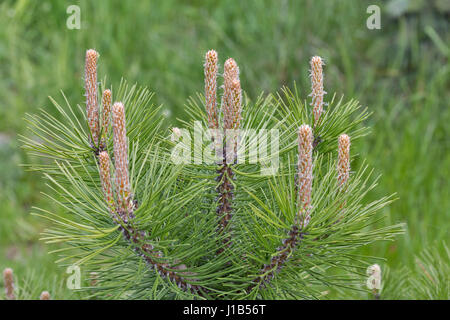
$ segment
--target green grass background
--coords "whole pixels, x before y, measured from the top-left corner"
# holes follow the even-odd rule
[[[295,81],[303,97],[309,95],[308,60],[313,54],[325,58],[325,89],[330,93],[356,98],[374,114],[366,123],[372,127],[372,134],[354,145],[354,149],[383,175],[378,188],[369,196],[374,197],[396,192],[400,199],[384,210],[388,222],[405,222],[408,230],[395,243],[374,244],[363,253],[385,257],[382,267],[392,273],[417,269],[418,262],[415,257],[429,247],[445,257],[443,244],[448,243],[450,222],[449,181],[450,176],[449,45],[449,1],[425,0],[356,1],[352,0],[254,1],[199,1],[33,1],[21,0],[0,2],[0,270],[8,266],[14,268],[17,281],[30,288],[23,297],[37,299],[41,290],[49,289],[54,297],[62,299],[76,297],[64,287],[65,271],[54,264],[57,256],[47,254],[51,247],[39,241],[39,233],[46,227],[45,222],[29,215],[31,206],[53,207],[40,193],[47,190],[39,175],[25,171],[19,164],[34,161],[21,151],[18,135],[27,133],[23,118],[26,112],[35,112],[41,107],[48,109],[50,96],[61,102],[61,89],[73,104],[83,103],[83,66],[85,49],[94,48],[100,52],[99,78],[107,77],[107,81],[117,85],[121,78],[147,86],[156,93],[156,103],[164,105],[168,125],[176,123],[176,117],[183,117],[184,103],[188,97],[203,89],[203,55],[209,48],[217,49],[221,63],[231,55],[240,65],[242,86],[252,99],[262,92],[276,92],[283,84],[292,87]],[[372,3],[381,7],[381,30],[370,30],[366,28],[367,8]],[[68,4],[78,4],[81,10],[81,30],[69,30],[66,26]]]

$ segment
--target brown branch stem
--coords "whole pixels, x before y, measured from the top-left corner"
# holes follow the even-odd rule
[[[230,222],[232,217],[232,201],[234,197],[234,186],[232,182],[234,175],[233,170],[227,162],[226,147],[223,147],[223,162],[217,171],[218,175],[216,179],[220,183],[216,190],[218,194],[218,205],[216,209],[216,212],[219,218],[219,223],[217,229],[218,234],[221,235],[225,232],[227,232],[226,236],[222,241],[223,247],[217,250],[217,254],[221,254],[225,249],[231,246]]]
[[[187,271],[181,271],[186,269],[185,264],[180,264],[176,267],[172,267],[168,262],[158,262],[157,259],[163,259],[163,255],[162,252],[155,250],[153,245],[145,242],[145,240],[148,236],[147,232],[139,230],[132,226],[131,220],[134,218],[134,214],[129,214],[130,220],[126,218],[114,218],[115,222],[119,225],[119,229],[122,233],[125,239],[134,246],[134,250],[138,256],[142,257],[149,267],[156,270],[160,276],[173,282],[181,289],[185,291],[191,291],[203,297],[209,292],[209,290],[199,285],[189,283],[184,275],[189,274]],[[175,271],[172,269],[177,269],[177,267],[180,271]]]
[[[286,263],[293,251],[298,245],[299,242],[303,239],[304,233],[302,233],[300,228],[294,223],[288,233],[288,237],[282,241],[282,245],[277,248],[275,255],[273,255],[269,263],[264,265],[260,270],[259,275],[253,280],[251,285],[246,290],[248,293],[257,286],[261,286],[265,287],[274,277],[275,273],[279,272]]]

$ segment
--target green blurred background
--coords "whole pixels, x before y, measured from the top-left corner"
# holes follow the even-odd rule
[[[406,234],[393,243],[373,245],[363,253],[383,256],[388,260],[381,265],[393,272],[417,267],[415,256],[428,248],[436,248],[438,255],[446,255],[441,243],[448,243],[450,221],[449,184],[450,172],[449,108],[450,0],[415,0],[361,1],[352,0],[254,1],[173,1],[33,1],[22,0],[0,2],[0,269],[10,266],[14,268],[17,279],[32,290],[27,297],[36,298],[43,289],[52,289],[58,299],[74,297],[64,287],[65,272],[54,264],[57,256],[46,254],[52,248],[39,241],[39,234],[46,226],[46,222],[29,215],[32,206],[53,207],[40,193],[48,190],[40,176],[24,170],[19,164],[33,161],[20,149],[19,134],[28,134],[23,118],[26,112],[36,113],[40,107],[50,110],[49,95],[62,102],[61,89],[72,104],[83,103],[83,68],[85,49],[94,48],[100,52],[99,77],[117,86],[121,78],[146,86],[156,93],[156,104],[163,104],[168,126],[184,116],[183,106],[188,97],[203,89],[203,55],[209,48],[217,49],[221,63],[231,55],[240,65],[242,86],[253,100],[261,92],[276,92],[283,84],[292,88],[295,81],[304,99],[309,94],[308,61],[313,54],[325,58],[325,88],[330,99],[333,93],[356,99],[374,113],[366,124],[372,127],[372,134],[356,144],[354,149],[383,175],[378,189],[370,194],[372,198],[396,192],[400,199],[384,210],[388,222],[407,222]],[[376,3],[381,9],[381,30],[370,30],[366,27],[367,7]],[[73,3],[81,8],[81,30],[68,30],[66,8]]]

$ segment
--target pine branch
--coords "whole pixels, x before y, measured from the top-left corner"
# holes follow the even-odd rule
[[[67,100],[64,107],[51,100],[62,120],[45,112],[28,118],[30,130],[35,137],[23,137],[27,151],[52,160],[29,168],[42,171],[49,182],[50,192],[46,195],[66,213],[59,214],[35,207],[33,214],[51,220],[55,226],[42,233],[42,239],[50,243],[64,243],[58,263],[74,262],[84,266],[86,274],[96,273],[95,286],[83,289],[92,297],[152,299],[183,298],[319,298],[322,286],[351,287],[360,276],[367,259],[354,253],[354,249],[381,240],[389,240],[403,231],[401,226],[376,227],[378,211],[394,199],[387,196],[366,205],[364,198],[376,185],[365,165],[350,174],[350,142],[367,134],[368,130],[360,125],[370,115],[355,101],[330,101],[327,110],[323,110],[323,76],[318,67],[317,85],[312,84],[314,107],[307,108],[295,90],[283,89],[284,95],[260,95],[254,102],[242,93],[238,66],[232,58],[224,64],[224,89],[220,110],[217,105],[218,54],[212,50],[205,55],[205,94],[189,101],[186,110],[190,118],[180,120],[188,129],[172,128],[172,142],[160,130],[162,121],[158,115],[159,109],[149,105],[152,94],[145,89],[127,85],[124,81],[114,91],[114,101],[109,90],[103,90],[101,111],[92,85],[86,85],[88,100],[86,109],[71,106]],[[192,121],[200,120],[207,128],[224,131],[223,137],[213,134],[207,146],[200,145],[202,152],[212,147],[222,153],[218,163],[171,163],[171,148],[178,145],[187,150],[192,141],[184,137],[195,131]],[[263,153],[257,164],[238,160],[242,149],[251,150],[258,146],[259,136],[253,132],[272,130],[279,132],[274,138],[280,146],[269,155]],[[263,174],[262,169],[276,157],[279,168],[272,177]],[[90,59],[86,80],[96,78],[96,60]],[[350,276],[327,273],[329,269],[351,271]],[[335,161],[337,140],[339,151]]]
[[[252,284],[247,288],[246,292],[250,292],[257,286],[261,287],[265,287],[274,277],[276,272],[279,272],[284,265],[291,256],[293,251],[297,247],[299,243],[303,238],[304,235],[296,224],[293,224],[288,233],[288,237],[282,240],[282,245],[277,248],[275,253],[270,260],[269,264],[265,264],[259,273],[259,276],[254,279]]]
[[[100,173],[105,199],[108,204],[113,219],[118,226],[124,237],[130,244],[134,245],[134,249],[137,254],[143,258],[151,269],[155,269],[162,277],[174,282],[179,288],[187,291],[191,290],[202,297],[209,290],[194,284],[192,285],[183,277],[184,271],[173,271],[169,263],[160,263],[154,258],[163,259],[163,253],[160,251],[156,251],[153,245],[144,241],[149,238],[147,232],[139,230],[133,226],[135,204],[128,195],[129,191],[126,187],[121,188],[128,191],[122,191],[119,187],[118,198],[122,197],[115,206],[114,201],[113,192],[111,184],[109,164],[110,160],[107,152],[104,151],[99,154],[100,166]],[[122,135],[125,135],[125,124],[122,104],[115,104],[114,113],[115,115],[114,120],[115,134],[119,136],[115,140],[115,155],[116,162],[120,165],[127,162],[123,157],[126,155],[125,146]],[[116,163],[116,174],[122,174],[116,181],[116,187],[126,185],[126,181],[128,174],[128,167],[118,168]],[[123,130],[117,130],[119,125]]]
[[[128,148],[124,105],[120,101],[113,104],[112,113],[114,139],[115,179],[116,201],[114,201],[113,189],[111,185],[110,170],[110,161],[108,153],[104,150],[99,154],[95,152],[99,157],[100,166],[99,166],[104,195],[114,221],[119,225],[119,228],[126,240],[135,246],[135,252],[145,260],[150,268],[155,268],[162,277],[174,282],[183,290],[192,290],[195,294],[203,295],[207,290],[198,285],[192,285],[185,280],[181,271],[177,272],[173,271],[171,266],[167,263],[160,263],[155,260],[154,257],[161,259],[163,256],[162,252],[154,250],[154,246],[144,241],[148,238],[147,232],[136,229],[133,225],[133,220],[135,219],[134,210],[137,209],[136,203],[133,199],[129,181],[128,162]],[[107,91],[104,106],[110,104]],[[88,117],[90,116],[89,112],[97,114],[88,109]]]
[[[271,259],[270,263],[264,265],[260,272],[260,276],[252,281],[256,283],[250,286],[247,291],[251,291],[257,284],[262,284],[266,285],[274,276],[275,272],[280,270],[299,242],[303,237],[303,230],[306,228],[311,218],[310,215],[311,207],[310,209],[313,175],[313,158],[312,160],[313,140],[312,129],[307,125],[302,125],[298,131],[298,150],[297,189],[298,195],[297,199],[299,210],[288,233],[288,237],[282,240],[282,246],[278,247],[275,254]]]
[[[222,98],[221,108],[223,115],[223,125],[220,127],[218,114],[216,106],[217,70],[218,57],[216,51],[211,50],[206,53],[204,69],[205,79],[205,106],[208,117],[209,128],[216,129],[220,129],[225,133],[223,139],[217,136],[212,135],[212,142],[217,145],[216,150],[222,146],[221,158],[221,164],[217,171],[216,181],[219,183],[216,189],[218,196],[217,198],[218,204],[216,211],[219,218],[217,233],[220,235],[227,233],[226,237],[222,241],[223,247],[217,250],[217,254],[221,254],[227,248],[231,246],[232,242],[230,232],[230,222],[232,217],[234,192],[233,178],[234,174],[231,164],[236,163],[237,147],[237,136],[236,132],[240,127],[242,104],[241,90],[239,78],[239,69],[235,61],[231,57],[224,63],[224,92]]]
[[[217,171],[218,175],[216,179],[219,183],[219,184],[216,190],[218,194],[218,205],[216,210],[219,218],[219,223],[217,231],[219,235],[223,234],[225,232],[229,234],[230,232],[230,228],[229,224],[231,220],[233,210],[232,205],[234,194],[233,195],[234,186],[232,182],[233,178],[233,171],[231,167],[227,164],[226,159],[226,146],[223,151],[224,157],[223,164]],[[224,246],[217,250],[217,254],[221,254],[224,250],[232,244],[230,235],[222,240],[223,245]]]

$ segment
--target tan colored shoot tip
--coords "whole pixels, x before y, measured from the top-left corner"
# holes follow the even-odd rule
[[[92,142],[94,146],[98,146],[99,130],[99,117],[97,95],[97,66],[98,54],[94,49],[90,49],[86,51],[85,68],[85,83],[86,105],[87,117],[88,123],[92,137]]]
[[[350,137],[346,134],[341,134],[338,139],[338,169],[337,167],[338,172],[338,176],[337,178],[339,187],[342,189],[344,188],[348,181],[350,173]]]
[[[323,104],[324,106],[323,96],[327,93],[324,91],[323,76],[323,67],[324,63],[321,57],[315,56],[311,58],[310,64],[311,70],[310,69],[311,85],[312,91],[311,93],[313,110],[314,120],[315,127],[319,124],[321,116],[323,112]]]
[[[5,268],[3,272],[4,285],[5,289],[5,295],[7,300],[15,300],[14,287],[13,270],[10,268]]]
[[[206,53],[205,58],[204,70],[205,84],[205,104],[208,118],[208,122],[209,128],[213,129],[217,129],[219,124],[217,105],[217,85],[218,63],[218,55],[216,51],[211,50]]]
[[[107,89],[103,91],[102,100],[102,127],[103,131],[102,136],[102,144],[106,145],[106,140],[108,135],[111,116],[111,112],[112,94],[110,89]]]
[[[117,195],[117,200],[118,206],[121,212],[127,212],[130,201],[130,188],[129,181],[127,145],[126,128],[125,114],[124,105],[120,102],[114,103],[112,111],[113,127],[114,154],[115,166],[115,183]]]
[[[300,225],[303,229],[309,223],[310,217],[310,209],[312,189],[313,173],[313,160],[312,156],[313,150],[313,135],[311,127],[308,125],[303,125],[299,127],[298,136],[298,198]]]

